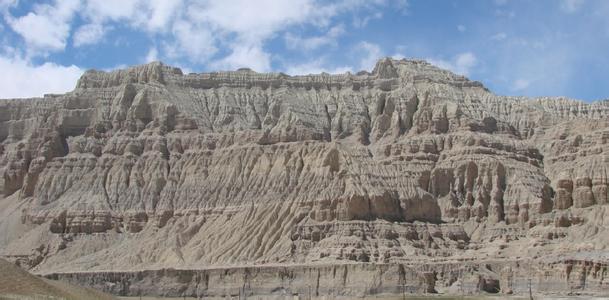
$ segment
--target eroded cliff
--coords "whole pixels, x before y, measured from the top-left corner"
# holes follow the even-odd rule
[[[256,73],[250,70],[184,75],[179,69],[155,63],[112,72],[87,71],[71,93],[34,99],[0,100],[0,247],[3,256],[39,273],[76,274],[141,274],[169,268],[186,269],[197,274],[209,269],[232,270],[240,275],[245,265],[271,273],[281,266],[296,272],[298,278],[310,278],[298,272],[318,272],[344,266],[364,274],[392,270],[384,286],[406,286],[407,277],[417,277],[426,291],[451,286],[473,276],[476,288],[508,291],[508,278],[523,280],[523,273],[551,289],[582,289],[580,280],[573,284],[574,269],[601,291],[606,286],[609,221],[604,218],[609,202],[609,100],[590,104],[563,98],[528,98],[495,96],[481,84],[420,61],[381,59],[371,73],[295,76]],[[374,293],[369,289],[352,290],[332,282],[336,293]],[[138,276],[133,285],[110,290],[121,294],[136,294]],[[216,287],[197,288],[197,294],[221,294]],[[290,290],[290,286],[266,282],[264,288]],[[185,281],[180,292],[194,289]],[[292,287],[303,289],[311,282]]]

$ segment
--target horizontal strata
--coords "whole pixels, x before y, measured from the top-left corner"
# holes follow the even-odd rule
[[[469,80],[462,76],[457,76],[447,71],[433,68],[425,61],[404,61],[412,67],[409,73],[399,75],[391,62],[380,64],[373,70],[373,74],[363,71],[354,74],[348,73],[335,75],[325,73],[317,75],[291,76],[281,73],[258,73],[246,68],[233,71],[206,73],[198,73],[183,74],[180,69],[156,63],[114,71],[109,73],[100,71],[92,70],[87,71],[78,82],[76,88],[108,88],[130,83],[139,83],[175,85],[180,87],[206,89],[225,87],[238,88],[278,88],[282,87],[315,89],[350,88],[356,89],[378,85],[386,87],[400,83],[402,78],[407,76],[408,80],[419,82],[427,82],[439,80],[448,81],[455,85],[475,87],[482,87],[481,83]],[[437,78],[418,73],[423,70],[433,72]]]
[[[528,294],[530,290],[537,294],[556,295],[565,291],[565,283],[582,295],[606,295],[607,284],[604,278],[608,264],[574,260],[530,265],[530,261],[489,261],[432,262],[414,262],[402,264],[361,264],[246,266],[229,268],[195,269],[167,269],[121,272],[106,271],[46,274],[46,278],[66,281],[80,285],[84,285],[121,296],[138,296],[146,293],[169,297],[183,297],[210,298],[248,296],[293,296],[308,297],[329,296],[333,297],[344,296],[359,297],[385,294],[416,294],[441,293],[467,295],[483,293],[493,293]]]
[[[80,278],[84,273],[111,270],[122,275],[137,270],[220,268],[232,272],[250,264],[263,269],[279,264],[295,270],[316,269],[319,265],[354,268],[354,278],[365,277],[379,264],[393,270],[417,260],[423,267],[440,259],[448,265],[485,258],[508,264],[517,259],[528,259],[548,276],[553,290],[586,289],[563,271],[567,264],[549,265],[541,260],[551,256],[562,262],[578,253],[589,253],[578,276],[598,280],[599,292],[606,272],[609,221],[603,217],[609,206],[609,100],[589,103],[563,98],[497,97],[481,84],[421,61],[381,59],[372,72],[294,76],[277,73],[267,74],[246,70],[184,75],[180,69],[154,63],[111,72],[86,71],[73,92],[41,98],[0,100],[0,254],[34,272]],[[471,283],[479,275],[508,292],[499,269],[471,268]],[[511,264],[513,274],[524,277],[528,265]],[[314,283],[299,274],[301,282],[289,288],[296,291]],[[283,286],[274,281],[255,282],[272,289]],[[457,281],[440,278],[445,289]],[[148,284],[141,287],[151,293],[162,293]],[[90,280],[103,286],[105,276]],[[412,274],[412,282],[428,277]],[[351,294],[346,286],[336,293]],[[179,289],[193,290],[186,282]]]

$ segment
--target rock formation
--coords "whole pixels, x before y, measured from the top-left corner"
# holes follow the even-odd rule
[[[263,74],[248,70],[183,75],[181,70],[157,62],[112,72],[86,71],[72,92],[32,99],[0,100],[0,251],[4,257],[36,273],[83,283],[122,295],[137,295],[143,291],[161,295],[221,296],[238,293],[287,294],[311,293],[341,295],[362,295],[379,293],[480,291],[513,293],[528,292],[527,279],[538,292],[595,292],[608,289],[609,237],[609,187],[609,100],[588,104],[564,98],[534,98],[496,96],[479,83],[420,61],[381,59],[371,73],[294,76],[279,73]]]

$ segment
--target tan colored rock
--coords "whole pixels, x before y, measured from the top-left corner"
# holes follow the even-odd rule
[[[117,282],[113,277],[133,270],[188,269],[220,269],[246,276],[242,266],[274,266],[265,280],[278,289],[276,266],[289,268],[303,280],[291,288],[300,289],[324,276],[333,284],[341,266],[353,264],[350,283],[375,287],[366,290],[340,285],[345,295],[365,294],[392,281],[391,292],[399,291],[400,282],[414,282],[420,292],[453,288],[458,282],[476,290],[522,291],[522,282],[505,285],[502,278],[523,278],[527,264],[548,270],[548,284],[559,282],[563,271],[545,259],[556,258],[559,264],[576,253],[591,253],[576,264],[579,274],[590,274],[586,262],[606,266],[606,258],[596,252],[606,248],[609,225],[603,216],[609,206],[608,183],[609,101],[586,103],[564,98],[534,98],[495,96],[481,84],[421,61],[382,59],[371,73],[293,76],[278,73],[263,74],[248,70],[183,75],[179,69],[156,63],[111,72],[87,71],[72,92],[35,99],[0,100],[0,250],[2,255],[40,273],[78,274],[82,271],[114,271],[109,275],[91,275],[95,282]],[[203,285],[202,274],[185,272],[193,276],[190,282],[175,283],[171,292]],[[484,270],[464,262],[495,260],[494,270]],[[387,265],[392,274],[370,276],[385,269],[370,264]],[[227,282],[214,277],[220,285],[243,286],[242,282]],[[208,293],[221,296],[222,291],[208,286]],[[173,282],[173,275],[153,275]],[[468,270],[448,269],[467,264]],[[495,275],[504,268],[509,274]]]
[[[571,207],[573,204],[572,194],[573,192],[573,181],[568,178],[562,178],[557,181],[555,200],[554,205],[556,209],[565,209]]]
[[[592,189],[592,183],[591,179],[587,177],[577,178],[575,184],[575,188],[573,192],[573,201],[574,207],[586,207],[594,205],[596,203]]]
[[[609,184],[606,178],[595,178],[592,182],[592,188],[593,196],[596,201],[597,204],[609,204]]]

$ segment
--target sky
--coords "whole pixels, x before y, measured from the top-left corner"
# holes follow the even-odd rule
[[[44,1],[0,0],[0,98],[39,97],[46,93],[62,93],[72,90],[81,74],[87,69],[110,70],[155,61],[182,68],[185,73],[230,70],[247,67],[259,72],[282,72],[292,75],[326,72],[337,73],[371,70],[378,59],[384,57],[424,59],[438,66],[479,81],[498,95],[551,96],[565,96],[589,102],[609,98],[609,1],[603,0],[258,0],[52,0]]]

